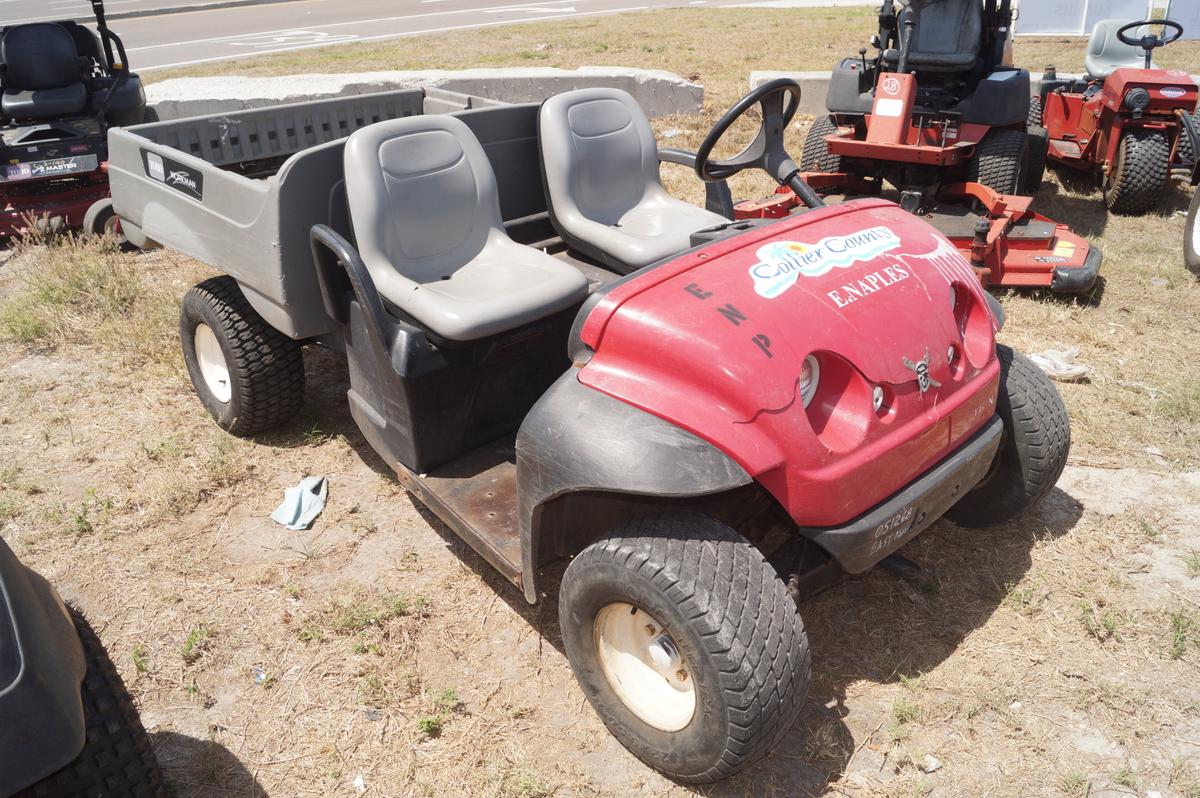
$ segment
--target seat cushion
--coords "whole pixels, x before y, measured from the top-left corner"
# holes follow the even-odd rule
[[[908,62],[911,67],[923,71],[942,71],[947,72],[966,71],[972,69],[978,61],[982,39],[982,13],[980,0],[911,0],[910,4],[900,14],[900,29],[904,31],[904,20],[911,18],[915,21],[914,36]],[[884,54],[885,63],[893,67],[899,62],[900,51],[890,48]]]
[[[1125,25],[1137,20],[1119,20],[1112,19],[1099,21],[1094,28],[1089,43],[1084,65],[1088,77],[1100,80],[1106,79],[1118,68],[1145,68],[1145,54],[1141,47],[1128,45],[1117,39],[1117,32]],[[1136,32],[1139,38],[1148,29],[1144,27]]]
[[[14,88],[6,89],[0,99],[0,109],[5,117],[22,120],[43,119],[81,114],[87,106],[87,93],[84,84],[76,83],[59,88],[32,90],[23,90]]]
[[[670,197],[659,182],[657,146],[646,116],[629,93],[615,89],[597,88],[567,92],[547,99],[539,112],[539,132],[548,207],[553,225],[568,244],[619,271],[628,272],[689,248],[692,232],[728,222],[726,218]]]
[[[494,173],[480,143],[462,121],[445,115],[411,117],[372,124],[355,132],[347,142],[344,155],[346,191],[354,235],[360,254],[381,296],[438,335],[451,340],[474,340],[515,328],[547,316],[584,299],[588,280],[571,266],[541,252],[513,242],[503,231]]]
[[[58,88],[81,81],[81,70],[74,38],[66,28],[56,23],[34,23],[15,25],[7,29],[0,41],[0,59],[5,65],[5,86],[26,90]]]

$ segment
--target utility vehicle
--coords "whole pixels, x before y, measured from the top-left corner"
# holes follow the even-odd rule
[[[898,190],[900,206],[926,219],[949,237],[977,269],[986,286],[1041,287],[1068,294],[1091,290],[1103,255],[1067,228],[1032,211],[1029,197],[1036,193],[1044,171],[1045,135],[1026,131],[1031,95],[1029,72],[1011,66],[1011,10],[1009,0],[906,0],[898,8],[893,0],[884,0],[879,16],[879,33],[870,40],[877,53],[869,60],[866,48],[834,65],[826,101],[829,115],[816,118],[805,141],[801,163],[807,181],[822,194],[875,195],[888,183]],[[776,197],[737,208],[739,219],[788,212],[800,202],[784,189]]]
[[[1095,25],[1085,60],[1086,75],[1080,79],[1059,78],[1053,66],[1046,68],[1037,99],[1030,110],[1030,124],[1048,130],[1048,156],[1050,163],[1096,174],[1100,179],[1107,208],[1118,214],[1143,214],[1157,206],[1165,189],[1173,163],[1195,159],[1181,134],[1183,119],[1196,111],[1199,88],[1186,71],[1156,68],[1152,60],[1153,51],[1178,40],[1184,31],[1180,24],[1170,20],[1102,20]]]
[[[128,796],[132,798],[163,798],[167,795],[153,750],[126,689],[96,635],[81,614],[65,605],[49,582],[21,564],[7,544],[0,538],[0,719],[0,796],[7,798],[93,798],[97,796]]]
[[[122,40],[106,25],[103,0],[91,0],[97,32],[73,21],[25,23],[0,27],[0,240],[23,233],[30,221],[60,229],[82,227],[95,234],[119,234],[108,198],[106,134],[109,126],[142,123],[146,99],[139,77],[130,72]]]
[[[185,295],[179,327],[185,360],[199,399],[223,428],[245,436],[286,421],[303,402],[303,343],[318,343],[346,353],[349,411],[368,442],[410,491],[535,603],[547,588],[541,566],[569,557],[557,598],[566,655],[589,701],[614,735],[640,759],[682,783],[725,778],[765,754],[786,732],[804,704],[811,658],[796,598],[882,562],[945,513],[964,526],[1001,522],[1028,510],[1055,484],[1070,446],[1067,416],[1056,390],[1030,361],[994,341],[1003,316],[966,259],[937,230],[892,203],[874,197],[826,207],[783,148],[786,103],[800,88],[788,79],[757,89],[733,113],[758,109],[761,125],[751,146],[731,160],[710,158],[727,126],[712,130],[700,154],[658,149],[643,111],[625,91],[597,88],[559,94],[541,103],[446,111],[431,91],[265,109],[226,119],[218,141],[207,118],[111,131],[111,175],[115,207],[134,243],[173,246],[226,272]],[[807,203],[785,218],[737,221],[668,196],[658,179],[659,161],[690,164],[712,184],[709,206],[729,209],[723,179],[743,169],[761,168]]]

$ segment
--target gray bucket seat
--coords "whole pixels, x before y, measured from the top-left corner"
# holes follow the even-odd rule
[[[923,72],[957,72],[973,70],[979,60],[983,28],[982,10],[980,0],[910,0],[899,16],[900,30],[904,30],[905,20],[914,20],[913,39],[908,62],[910,68]],[[884,52],[883,59],[887,66],[894,68],[899,61],[900,51],[893,48]]]
[[[568,245],[624,274],[690,248],[692,232],[727,223],[729,219],[671,197],[660,183],[657,145],[646,116],[632,96],[618,89],[594,88],[567,92],[547,99],[539,112],[539,134],[548,207],[553,225]]]
[[[0,99],[0,115],[13,119],[32,120],[74,115],[83,112],[87,105],[88,91],[83,79],[83,70],[90,61],[79,57],[74,38],[64,27],[55,23],[17,24],[8,29],[0,40],[0,62],[3,66],[3,93]]]
[[[585,277],[573,267],[540,251],[513,242],[504,231],[494,173],[482,146],[463,121],[447,115],[428,115],[385,121],[362,128],[348,138],[344,154],[347,199],[358,250],[382,298],[440,336],[455,341],[478,340],[543,318],[584,300],[589,286]]]
[[[1141,47],[1128,45],[1117,39],[1117,33],[1121,27],[1136,20],[1120,20],[1111,19],[1098,22],[1093,29],[1085,58],[1085,67],[1088,77],[1103,81],[1119,68],[1128,68],[1143,69],[1145,64],[1145,52]],[[1137,36],[1140,37],[1147,27],[1137,30]]]

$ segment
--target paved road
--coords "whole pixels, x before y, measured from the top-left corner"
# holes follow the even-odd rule
[[[132,68],[140,72],[254,55],[468,28],[485,27],[531,21],[568,19],[665,7],[758,5],[754,0],[506,0],[293,0],[284,2],[125,18],[112,24],[125,43]],[[86,0],[0,0],[0,24],[30,19],[80,17],[91,13]],[[197,5],[207,0],[106,0],[108,13],[138,11]],[[782,7],[862,4],[863,0],[767,0],[764,5]]]

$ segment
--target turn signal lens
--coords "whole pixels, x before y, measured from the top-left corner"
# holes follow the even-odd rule
[[[820,372],[820,365],[815,356],[810,355],[803,362],[800,370],[799,383],[800,396],[804,407],[808,407],[816,393],[819,382]]]

